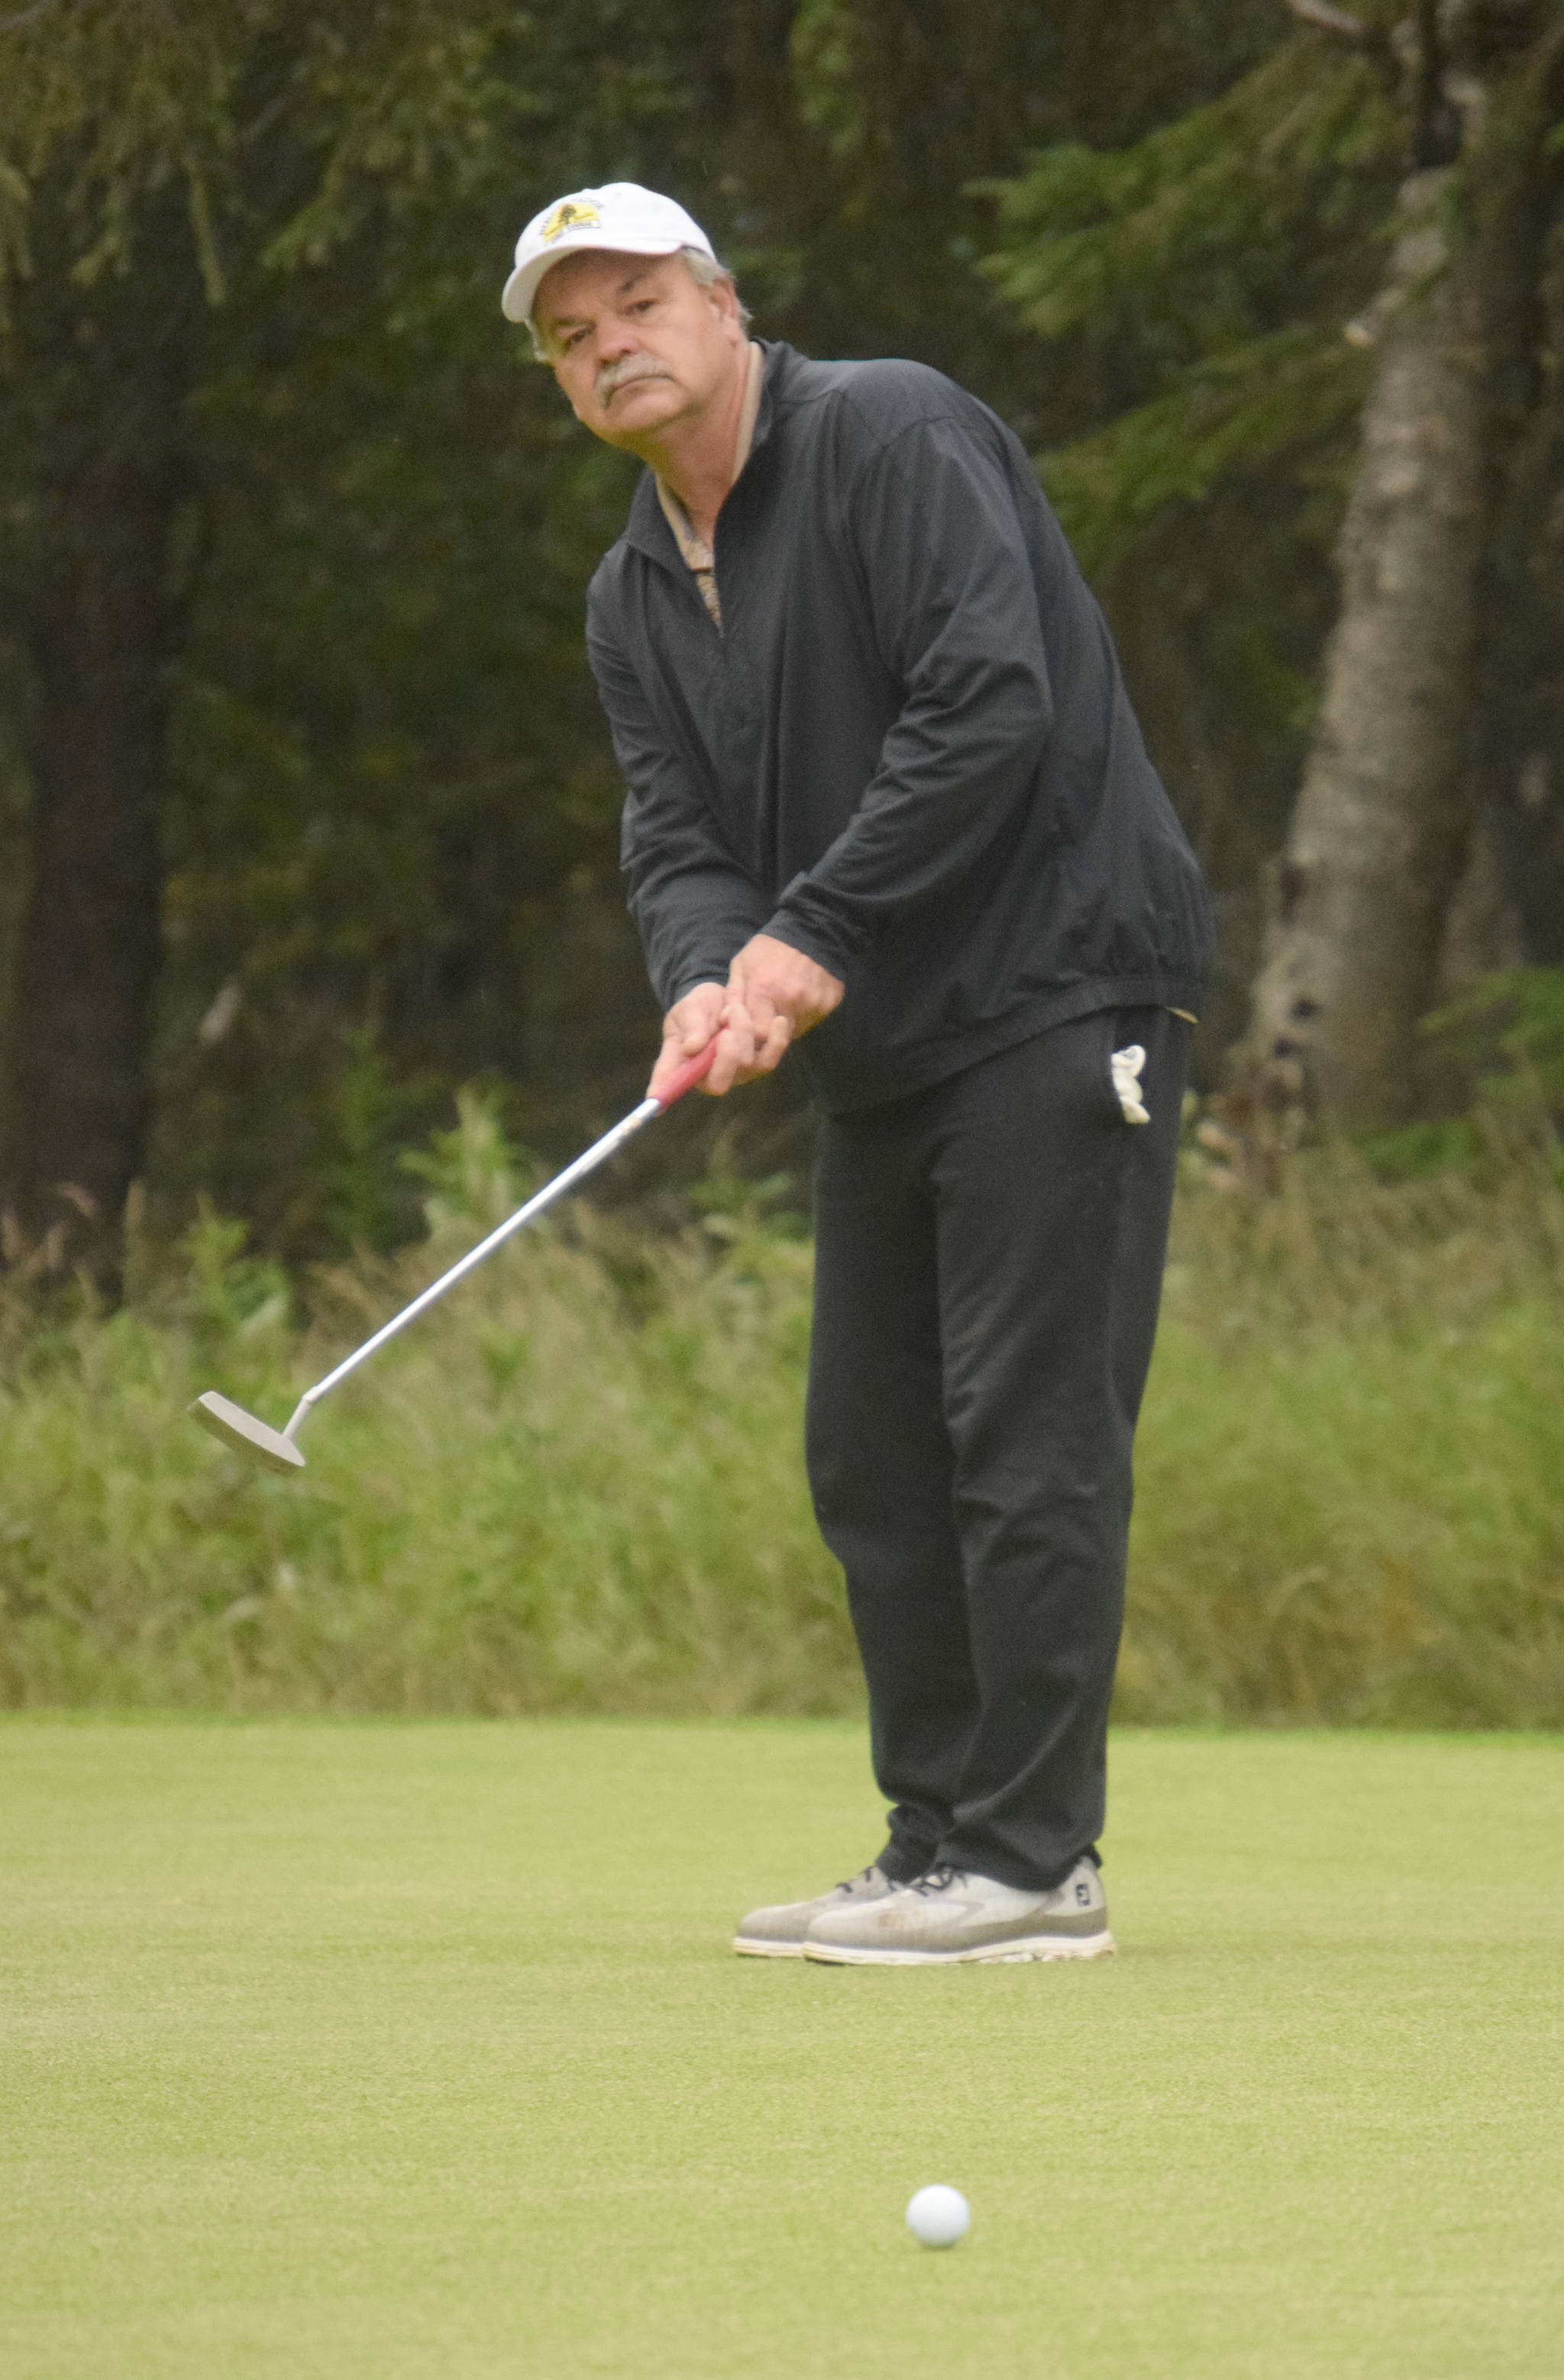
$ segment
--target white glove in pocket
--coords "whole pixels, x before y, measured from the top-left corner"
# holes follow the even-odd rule
[[[1113,1085],[1125,1122],[1141,1126],[1149,1123],[1151,1115],[1142,1100],[1140,1078],[1146,1062],[1146,1052],[1142,1045],[1133,1044],[1110,1053],[1110,1069]]]

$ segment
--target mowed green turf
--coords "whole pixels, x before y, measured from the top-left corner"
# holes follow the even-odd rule
[[[1489,2380],[1564,2371],[1564,1743],[1535,1740],[1132,1734],[1116,1740],[1107,1867],[1118,1961],[945,1971],[843,1971],[732,1958],[726,1935],[746,1904],[824,1885],[875,1850],[875,1812],[860,1731],[834,1723],[10,1720],[0,1725],[0,1935],[5,2010],[0,2080],[0,2369],[8,2380],[479,2380],[479,2375],[1006,2380]],[[901,2220],[911,2190],[942,2179],[968,2192],[974,2226],[952,2253],[916,2248]]]

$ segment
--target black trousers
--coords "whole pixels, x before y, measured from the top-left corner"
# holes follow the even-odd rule
[[[821,1533],[842,1566],[867,1683],[875,1777],[891,1808],[883,1866],[901,1880],[944,1861],[1022,1888],[1050,1888],[1093,1847],[1104,1816],[1107,1717],[1121,1625],[1133,1437],[1152,1348],[1167,1236],[1190,1028],[1160,1008],[1097,1013],[1050,1030],[914,1096],[824,1123],[816,1184],[817,1269],[806,1430],[809,1478]],[[1135,1041],[1145,1048],[1145,1125],[1126,1121],[1109,1070],[1110,1052]]]

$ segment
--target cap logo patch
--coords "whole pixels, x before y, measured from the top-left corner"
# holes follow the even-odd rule
[[[553,209],[543,225],[540,236],[544,244],[552,244],[568,231],[585,225],[595,226],[600,225],[600,212],[595,205],[572,199],[564,200]]]

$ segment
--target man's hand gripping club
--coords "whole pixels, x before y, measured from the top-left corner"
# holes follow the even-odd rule
[[[727,985],[698,984],[672,1008],[663,1021],[661,1050],[649,1086],[649,1096],[657,1096],[680,1065],[717,1038],[716,1056],[700,1089],[709,1096],[721,1096],[734,1087],[774,1071],[790,1044],[829,1015],[843,998],[843,983],[802,953],[770,936],[758,933],[743,947],[732,961]]]

